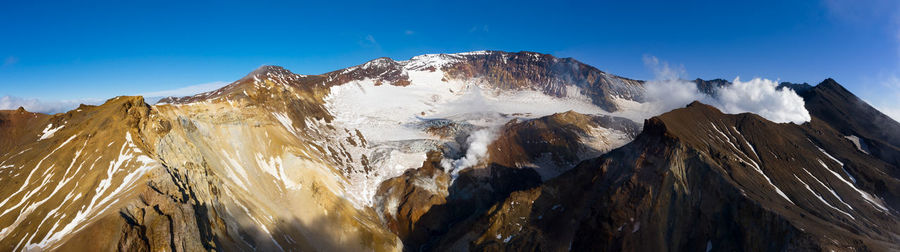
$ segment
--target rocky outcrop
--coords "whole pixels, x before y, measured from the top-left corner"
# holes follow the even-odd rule
[[[499,131],[497,139],[488,147],[489,153],[487,162],[507,167],[528,168],[534,169],[546,180],[568,170],[583,160],[596,157],[631,141],[640,131],[639,124],[624,118],[602,115],[586,115],[571,111],[529,120],[513,120],[502,127]]]
[[[835,129],[846,136],[856,136],[868,146],[872,155],[900,167],[900,123],[890,118],[860,99],[830,78],[811,88],[795,88],[803,85],[793,85],[800,96],[804,98],[805,106],[814,119],[812,123],[826,124]],[[900,176],[900,170],[896,170],[889,173],[895,177]]]
[[[572,170],[536,188],[514,192],[466,225],[457,223],[450,231],[426,250],[466,249],[471,250],[535,250],[548,251],[573,250],[813,250],[896,250],[897,219],[891,198],[895,197],[895,189],[881,189],[868,186],[873,182],[896,187],[897,178],[863,176],[865,172],[853,170],[846,174],[841,167],[869,168],[882,172],[892,169],[891,165],[850,152],[836,151],[847,148],[837,132],[824,128],[772,123],[752,114],[726,115],[707,105],[696,103],[645,122],[643,131],[634,142],[595,159],[584,162]]]
[[[480,79],[489,85],[502,90],[516,90],[527,89],[538,90],[557,97],[574,96],[582,96],[589,97],[593,103],[610,112],[619,110],[614,99],[619,98],[643,102],[643,82],[625,78],[606,73],[571,58],[557,58],[551,55],[532,52],[525,52],[511,53],[490,51],[462,54],[458,55],[464,59],[461,64],[451,64],[444,68],[448,78],[469,79]]]
[[[187,97],[165,99],[152,107],[139,97],[116,97],[99,106],[82,106],[65,114],[45,115],[20,110],[0,112],[0,184],[0,246],[0,250],[179,251],[280,251],[424,251],[701,250],[898,250],[900,185],[891,123],[872,124],[886,117],[868,106],[852,105],[859,100],[836,83],[827,82],[815,87],[790,86],[802,94],[814,119],[802,125],[773,123],[753,114],[728,115],[698,102],[637,124],[624,118],[559,111],[560,106],[601,113],[617,110],[615,100],[641,101],[642,82],[610,75],[574,60],[535,53],[475,52],[418,56],[404,62],[382,58],[357,66],[320,75],[300,75],[276,66],[264,66],[222,89]],[[511,94],[529,95],[501,112],[492,99],[515,99]],[[727,84],[726,80],[696,81],[701,91],[708,92]],[[334,103],[340,97],[363,100],[357,103]],[[536,112],[517,110],[523,105]],[[443,111],[441,105],[456,106]]]
[[[407,170],[404,174],[381,183],[376,194],[376,209],[387,227],[394,233],[401,237],[407,237],[414,232],[415,225],[423,215],[429,211],[432,206],[446,203],[450,181],[450,177],[441,166],[442,155],[436,151],[430,151],[427,159],[420,168]]]

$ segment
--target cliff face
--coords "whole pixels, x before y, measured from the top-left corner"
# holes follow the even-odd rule
[[[896,123],[872,124],[885,117],[833,82],[797,89],[814,118],[803,125],[774,123],[754,114],[729,115],[697,102],[640,123],[609,115],[622,99],[641,102],[643,83],[611,75],[573,60],[533,53],[474,52],[418,56],[404,62],[381,58],[353,67],[319,75],[297,75],[281,67],[265,66],[218,90],[148,105],[139,97],[116,97],[99,106],[82,106],[66,113],[46,115],[23,111],[0,111],[0,246],[0,250],[200,251],[289,250],[316,251],[479,250],[898,250],[900,193],[894,136]],[[727,81],[697,81],[702,90],[714,90]]]
[[[570,169],[582,161],[590,158],[594,158],[630,142],[641,130],[639,124],[624,118],[609,116],[587,115],[569,111],[529,120],[517,120],[509,122],[500,129],[497,137],[488,148],[488,163],[509,167],[534,169],[546,180],[554,177]]]
[[[148,175],[161,168],[161,164],[153,159],[143,138],[142,128],[155,116],[140,97],[117,97],[98,107],[83,106],[67,113],[50,116],[29,115],[31,119],[46,123],[43,130],[36,130],[6,131],[23,133],[14,138],[20,139],[16,150],[10,150],[3,155],[3,175],[0,179],[6,186],[0,188],[0,195],[4,196],[0,206],[3,211],[0,217],[3,228],[0,232],[0,246],[6,250],[15,250],[39,247],[54,248],[70,239],[72,234],[83,233],[91,228],[85,226],[107,218],[119,218],[114,211],[124,206],[139,191],[144,190]],[[20,111],[20,115],[28,115]]]
[[[463,248],[474,250],[707,250],[895,250],[897,233],[896,200],[898,179],[883,174],[895,166],[867,157],[832,128],[807,125],[774,124],[752,114],[726,115],[711,107],[695,103],[683,109],[679,109],[648,120],[636,140],[599,158],[590,160],[536,188],[514,192],[494,205],[470,225],[457,225],[445,236],[438,238],[428,250]]]
[[[885,115],[857,97],[832,79],[828,79],[811,88],[802,89],[797,93],[802,96],[806,102],[806,107],[810,114],[819,119],[821,124],[826,124],[850,138],[857,138],[864,146],[863,150],[885,161],[900,167],[900,123]],[[893,171],[889,174],[895,177],[900,176],[900,171]]]
[[[530,119],[556,113],[573,102],[593,112],[617,109],[605,100],[613,95],[636,97],[641,83],[610,75],[572,60],[533,53],[480,52],[459,54],[423,55],[403,62],[382,58],[353,67],[319,75],[299,75],[277,66],[265,66],[220,89],[187,97],[170,97],[151,107],[139,97],[118,97],[100,106],[83,106],[67,113],[49,116],[21,111],[0,112],[3,172],[0,180],[14,186],[2,188],[0,247],[15,250],[27,248],[61,249],[84,248],[103,250],[280,250],[298,248],[305,250],[399,250],[402,246],[400,237],[410,236],[418,219],[433,205],[446,203],[451,180],[449,170],[440,165],[465,154],[467,137],[475,131],[497,128],[514,119]],[[496,97],[521,97],[520,93],[560,104],[548,108],[527,98],[518,102],[527,106],[472,108],[470,102],[489,102]],[[575,135],[569,128],[562,133],[571,144],[609,125],[588,118]],[[633,138],[633,132],[599,144],[604,152]],[[483,171],[469,177],[469,187],[490,189]],[[375,204],[376,200],[405,198],[401,205]],[[585,156],[566,156],[566,169]],[[553,149],[527,146],[529,161],[537,151]],[[496,202],[504,192],[486,198]],[[500,185],[506,193],[516,187]]]
[[[149,106],[139,97],[119,97],[97,107],[87,107],[48,118],[48,130],[35,141],[24,146],[22,153],[8,152],[3,160],[7,173],[2,179],[16,186],[0,189],[5,197],[0,223],[4,224],[0,246],[12,250],[27,248],[64,249],[197,251],[201,250],[236,250],[300,248],[306,250],[396,250],[401,246],[399,240],[383,227],[371,208],[354,206],[345,195],[346,179],[336,163],[349,158],[316,143],[328,128],[310,129],[310,124],[328,119],[321,109],[321,99],[312,92],[293,89],[286,80],[266,71],[254,73],[268,77],[238,87],[242,96],[213,98],[188,104]]]

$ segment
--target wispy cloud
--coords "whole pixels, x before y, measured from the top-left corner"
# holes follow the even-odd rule
[[[373,35],[369,34],[359,41],[359,45],[365,48],[373,48],[380,49],[380,45]]]
[[[2,66],[10,66],[15,64],[18,63],[19,59],[18,57],[13,56],[9,56],[4,59]]]
[[[407,35],[412,35],[416,33],[412,30],[405,30],[404,34]]]
[[[829,17],[837,21],[858,26],[887,26],[888,32],[895,45],[895,58],[896,66],[892,69],[883,69],[881,73],[875,74],[873,79],[864,78],[868,84],[875,83],[875,85],[868,85],[862,86],[860,96],[864,96],[867,103],[895,120],[900,121],[900,100],[896,99],[900,96],[900,1],[890,0],[871,0],[865,1],[843,0],[822,0]]]
[[[0,110],[13,110],[22,107],[29,111],[50,114],[64,112],[77,108],[80,104],[95,105],[101,104],[107,99],[93,98],[85,98],[61,100],[49,100],[33,98],[27,98],[7,95],[0,98]],[[188,96],[204,92],[215,90],[229,84],[225,82],[217,81],[167,90],[156,91],[137,94],[145,97],[145,101],[149,104],[153,104],[161,98],[172,96]]]
[[[900,108],[895,105],[887,103],[870,103],[870,104],[884,114],[890,117],[894,120],[898,122],[900,122]]]
[[[830,17],[846,22],[880,22],[879,19],[889,18],[897,14],[900,3],[894,0],[867,0],[863,1],[851,0],[823,0],[822,2]]]
[[[143,93],[138,95],[148,97],[158,97],[181,96],[187,96],[205,92],[215,90],[224,86],[228,84],[227,82],[217,81],[216,82],[212,82],[194,85],[178,88],[167,90],[156,91]]]
[[[476,25],[472,27],[471,27],[469,31],[470,33],[479,32],[489,32],[489,30],[490,30],[488,25]]]
[[[161,99],[167,97],[176,97],[189,96],[218,89],[228,84],[227,82],[219,81],[215,81],[217,82],[212,82],[188,86],[167,90],[156,91],[143,93],[137,95],[143,96],[148,104],[153,104],[157,103]]]
[[[669,62],[661,61],[656,57],[648,54],[643,55],[643,61],[644,65],[652,71],[655,77],[659,80],[676,80],[681,78],[686,75],[686,71],[683,65],[680,65],[672,67],[667,63]]]
[[[81,104],[97,105],[102,103],[105,100],[96,98],[77,99],[71,100],[43,100],[32,98],[26,98],[11,96],[0,97],[0,110],[11,110],[16,109],[19,107],[23,107],[28,111],[52,114],[56,113],[65,112],[76,108]]]
[[[868,103],[883,113],[887,115],[896,121],[900,122],[900,101],[898,101],[896,97],[900,97],[900,78],[896,73],[887,77],[884,77],[880,85],[879,95],[866,100],[867,104]]]

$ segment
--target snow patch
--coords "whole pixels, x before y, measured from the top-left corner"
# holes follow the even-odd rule
[[[869,148],[868,147],[866,143],[857,136],[855,135],[849,135],[844,137],[849,140],[856,146],[857,150],[866,154],[870,154]]]
[[[46,128],[42,131],[42,134],[38,141],[47,139],[53,137],[53,136],[56,132],[64,127],[64,125],[59,125],[58,127],[52,128],[53,124],[51,123],[52,124],[48,124]]]
[[[337,146],[329,142],[318,143],[327,157],[341,159],[350,170],[362,171],[359,161],[364,154],[373,172],[345,172],[347,195],[354,202],[370,205],[378,184],[387,179],[398,176],[407,169],[419,167],[426,158],[426,152],[447,143],[464,146],[462,156],[455,160],[442,160],[443,165],[454,172],[476,165],[487,154],[487,147],[494,139],[494,130],[514,118],[535,118],[571,110],[585,114],[610,114],[594,104],[576,86],[567,87],[565,97],[550,96],[539,91],[483,89],[487,84],[478,79],[466,81],[445,79],[440,67],[457,61],[461,55],[421,55],[408,61],[397,62],[411,82],[406,86],[395,86],[384,83],[377,85],[374,79],[357,80],[331,87],[324,106],[334,118],[330,125],[336,130],[330,131],[324,123],[308,123],[307,133],[335,139],[343,139],[348,137],[343,131],[360,133],[366,139],[366,146]],[[462,144],[430,134],[423,125],[434,119],[448,120],[468,126],[453,134],[469,134],[469,138]],[[274,115],[290,131],[290,119],[283,115]],[[614,136],[617,145],[630,140]],[[349,160],[343,156],[350,156],[353,160]]]

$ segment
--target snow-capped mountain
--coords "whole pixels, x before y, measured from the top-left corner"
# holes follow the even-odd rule
[[[437,250],[677,250],[900,249],[897,211],[900,198],[898,123],[874,110],[830,79],[814,87],[785,83],[769,91],[773,96],[803,99],[812,119],[804,123],[776,123],[750,113],[731,115],[699,102],[658,116],[643,109],[658,102],[646,82],[615,76],[572,59],[531,52],[477,52],[421,55],[401,62],[382,57],[357,66],[317,75],[300,75],[278,66],[264,66],[220,89],[187,97],[170,97],[150,106],[140,97],[116,97],[99,106],[83,106],[66,113],[47,115],[23,111],[0,111],[0,184],[0,247],[4,250],[239,250],[346,250],[350,251]],[[730,81],[694,81],[689,86],[713,97],[736,92]]]

